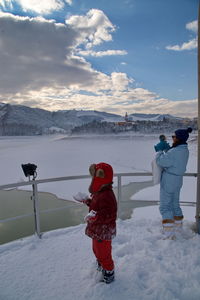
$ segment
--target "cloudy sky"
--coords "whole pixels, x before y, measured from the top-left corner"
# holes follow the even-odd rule
[[[198,0],[30,0],[0,0],[0,102],[15,104],[19,104],[51,110],[71,109],[97,110],[120,114],[129,113],[168,113],[179,116],[193,117],[197,115],[197,26]]]

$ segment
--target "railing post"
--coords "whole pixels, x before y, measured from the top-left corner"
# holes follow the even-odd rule
[[[39,238],[41,238],[40,225],[39,207],[38,191],[37,187],[37,183],[35,181],[32,186],[33,190],[33,194],[32,196],[34,211],[35,228],[35,232]]]
[[[118,195],[117,193],[118,207],[118,215],[119,217],[120,206],[122,193],[121,180],[121,175],[117,175],[117,180],[118,184],[117,187]]]

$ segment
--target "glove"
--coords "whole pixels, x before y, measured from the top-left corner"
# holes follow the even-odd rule
[[[87,194],[79,192],[78,194],[77,192],[77,194],[73,196],[74,200],[80,203],[85,203],[86,205],[86,203],[89,198],[89,196]]]
[[[92,210],[85,216],[84,221],[87,222],[91,223],[94,222],[97,218],[97,212],[93,210]]]

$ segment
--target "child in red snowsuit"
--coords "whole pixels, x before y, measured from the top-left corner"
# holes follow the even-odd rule
[[[92,181],[89,190],[91,194],[91,199],[84,201],[89,207],[89,213],[86,217],[87,225],[85,233],[92,239],[92,246],[94,254],[96,257],[98,265],[98,270],[102,271],[103,277],[103,281],[110,284],[114,279],[114,263],[112,257],[112,239],[116,234],[117,203],[114,193],[112,189],[113,172],[112,167],[108,164],[104,163],[100,163],[91,165],[89,170],[92,177]]]

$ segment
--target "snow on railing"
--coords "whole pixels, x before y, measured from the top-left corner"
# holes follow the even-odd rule
[[[32,216],[34,215],[35,225],[35,233],[40,239],[42,235],[40,228],[40,213],[65,209],[64,207],[45,210],[44,210],[40,212],[39,209],[38,185],[39,184],[54,182],[63,181],[92,178],[91,177],[90,175],[78,175],[76,176],[71,176],[52,178],[37,180],[31,180],[26,182],[22,182],[3,185],[0,186],[0,190],[6,190],[18,187],[32,185],[32,192],[33,208],[34,212],[31,214],[26,214],[19,216],[14,217],[1,220],[0,219],[0,223],[4,223],[15,220],[27,217]],[[120,173],[114,174],[114,177],[117,177],[117,198],[118,204],[120,204],[122,196],[122,177],[134,177],[139,176],[143,177],[148,176],[152,176],[152,172],[137,172],[133,173]],[[185,173],[184,176],[191,177],[197,177],[197,173]],[[150,201],[153,202],[158,203],[158,201]],[[194,204],[194,202],[190,202],[190,204]]]

